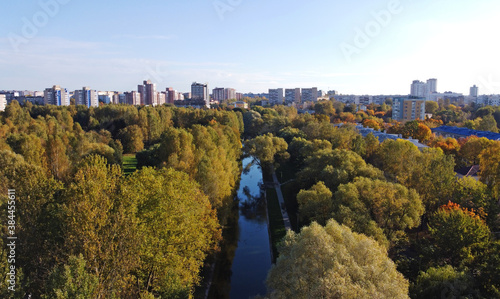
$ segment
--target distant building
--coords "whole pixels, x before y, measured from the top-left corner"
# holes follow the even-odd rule
[[[423,82],[418,80],[414,80],[411,86],[411,91],[410,95],[413,97],[418,97],[420,98],[425,97],[429,94],[428,90],[428,86],[427,84]]]
[[[214,101],[219,102],[219,103],[224,101],[226,99],[225,94],[225,89],[223,88],[214,88],[212,91],[212,97]]]
[[[139,92],[137,91],[134,91],[130,92],[126,92],[125,95],[126,100],[126,104],[136,106],[141,105],[141,96]]]
[[[189,92],[185,93],[183,93],[184,99],[185,101],[187,99],[191,99],[191,93]]]
[[[470,96],[474,97],[478,97],[478,87],[475,85],[471,87],[470,90]]]
[[[409,121],[418,120],[416,119],[425,120],[425,102],[426,102],[425,98],[412,99],[404,98],[393,98],[393,114],[392,118],[395,120],[404,122]]]
[[[318,98],[318,89],[315,87],[311,88],[303,88],[302,91],[302,102],[316,102]]]
[[[437,91],[437,79],[433,78],[427,80],[427,90],[429,94],[436,93]]]
[[[243,99],[243,94],[241,93],[236,93],[236,98],[239,102],[240,101]]]
[[[194,100],[203,100],[205,104],[206,107],[210,107],[210,99],[208,87],[208,84],[203,84],[195,82],[191,84],[191,99]]]
[[[276,89],[269,89],[269,101],[271,105],[282,105],[283,103],[283,88],[278,88]]]
[[[69,106],[70,105],[69,96],[67,89],[62,88],[57,85],[55,85],[51,88],[47,88],[44,92],[44,104],[47,105],[65,106]]]
[[[298,104],[301,103],[301,89],[299,88],[296,88],[292,89],[286,89],[285,92],[285,101],[287,104],[294,103]]]
[[[143,81],[143,85],[138,85],[138,91],[141,96],[141,105],[148,105],[155,106],[159,103],[157,103],[157,99],[156,84],[152,83],[151,80],[146,80],[148,81]]]
[[[0,94],[0,111],[4,112],[7,105],[7,100],[5,95],[4,94]]]
[[[75,100],[75,104],[78,105],[83,105],[87,107],[98,107],[99,103],[98,96],[98,94],[96,90],[91,90],[90,87],[83,87],[82,90],[76,90],[73,95],[73,97]]]

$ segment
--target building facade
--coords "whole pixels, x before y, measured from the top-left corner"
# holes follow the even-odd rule
[[[140,95],[141,99],[141,105],[149,105],[154,106],[158,105],[158,101],[157,103],[158,98],[156,90],[156,84],[152,83],[151,80],[146,80],[148,81],[143,81],[143,85],[138,85],[138,91]]]
[[[83,87],[82,90],[76,90],[73,95],[73,97],[75,100],[75,104],[78,105],[83,105],[90,108],[91,107],[98,107],[99,105],[98,94],[96,90],[89,89],[91,88],[89,87]]]
[[[126,102],[129,106],[130,105],[136,106],[141,105],[141,94],[137,91],[132,91],[130,92],[126,92],[125,94]]]
[[[69,106],[70,105],[69,94],[67,90],[57,85],[55,85],[51,88],[47,88],[44,92],[44,104],[47,105],[65,106]]]
[[[269,101],[271,105],[282,105],[283,103],[283,88],[278,88],[276,89],[269,89]]]
[[[194,100],[202,100],[206,103],[205,104],[206,107],[210,107],[210,99],[208,85],[206,82],[205,84],[194,82],[191,86],[191,99]]]
[[[474,97],[478,97],[478,87],[475,85],[471,87],[470,90],[470,96]]]
[[[302,91],[302,102],[316,102],[318,98],[318,89],[315,87],[311,88],[303,88]]]
[[[301,89],[299,88],[296,88],[292,89],[286,89],[285,92],[285,101],[287,104],[294,103],[298,104],[301,103]]]
[[[425,120],[425,102],[426,102],[425,98],[412,99],[404,98],[393,98],[393,114],[392,119],[403,122],[416,120],[418,119]]]
[[[4,112],[7,105],[7,100],[6,95],[2,94],[0,94],[0,111]]]

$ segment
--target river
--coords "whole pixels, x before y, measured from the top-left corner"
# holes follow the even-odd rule
[[[266,289],[264,281],[271,266],[271,259],[265,202],[261,194],[262,172],[259,166],[250,164],[252,159],[248,158],[243,161],[243,171],[241,177],[240,185],[235,203],[239,204],[233,210],[234,216],[233,221],[229,220],[224,233],[225,244],[222,249],[223,253],[218,263],[222,264],[217,272],[214,283],[210,292],[210,298],[248,299],[257,295],[265,295]]]

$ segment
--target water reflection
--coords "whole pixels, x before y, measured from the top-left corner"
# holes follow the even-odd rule
[[[229,219],[224,234],[224,245],[222,249],[225,256],[221,260],[220,266],[217,270],[218,274],[210,293],[210,298],[247,298],[266,293],[264,281],[271,264],[269,239],[266,216],[266,208],[261,186],[262,182],[262,173],[259,166],[251,163],[251,158],[243,160],[243,170],[237,197],[235,201],[234,212],[236,216]]]

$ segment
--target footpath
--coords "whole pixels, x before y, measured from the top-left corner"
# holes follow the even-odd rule
[[[287,231],[292,229],[290,221],[287,210],[286,211],[286,206],[281,189],[281,185],[277,178],[276,173],[277,172],[273,171],[273,175],[272,173],[274,185],[277,195],[281,209],[282,216],[284,223],[285,228]]]

